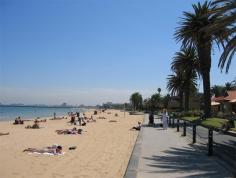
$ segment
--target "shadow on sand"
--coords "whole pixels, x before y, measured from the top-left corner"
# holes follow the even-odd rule
[[[215,178],[234,177],[229,171],[225,169],[216,162],[220,161],[218,160],[214,157],[208,157],[206,152],[205,147],[194,145],[188,145],[191,147],[185,147],[180,149],[178,148],[173,148],[173,147],[168,150],[164,151],[165,155],[166,156],[162,156],[154,155],[150,157],[144,157],[144,159],[147,159],[151,161],[151,164],[146,165],[154,170],[149,172],[153,173],[177,173],[181,174],[182,173],[187,176],[180,176],[180,177],[191,178],[195,178],[201,177],[208,178],[213,177]],[[153,168],[157,168],[156,170],[154,169]]]

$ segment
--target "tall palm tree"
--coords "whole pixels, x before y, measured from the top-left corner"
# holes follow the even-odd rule
[[[226,72],[227,74],[231,63],[231,61],[236,51],[236,25],[235,27],[236,19],[236,0],[215,0],[212,4],[212,6],[216,6],[215,11],[211,12],[215,14],[220,14],[222,17],[213,25],[209,25],[204,28],[207,28],[207,33],[215,33],[220,30],[227,28],[229,28],[229,30],[225,31],[224,36],[225,41],[226,39],[226,43],[225,45],[223,41],[220,42],[224,44],[223,47],[224,50],[220,58],[218,66],[222,69],[226,66]]]
[[[196,80],[197,82],[197,73],[199,77],[200,76],[199,71],[199,62],[197,53],[194,47],[188,46],[190,47],[182,48],[179,53],[178,51],[175,55],[171,64],[171,69],[174,71],[178,71],[182,73],[184,82],[184,90],[185,110],[189,110],[189,99],[191,91],[191,89],[196,90],[197,85]]]
[[[199,59],[200,65],[200,70],[202,77],[203,81],[204,99],[204,111],[205,117],[211,117],[211,103],[210,80],[211,58],[211,54],[212,46],[213,42],[218,42],[218,40],[222,39],[220,31],[215,32],[211,33],[207,33],[204,27],[208,25],[212,25],[222,16],[219,14],[215,14],[213,15],[209,13],[216,8],[212,7],[210,2],[206,1],[204,4],[199,3],[192,5],[194,12],[184,12],[183,14],[184,16],[180,22],[180,26],[176,29],[175,36],[176,40],[182,42],[182,46],[192,46],[196,47]],[[223,29],[220,30],[223,31]]]

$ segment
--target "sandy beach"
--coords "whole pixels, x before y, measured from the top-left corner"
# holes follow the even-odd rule
[[[124,118],[124,113],[116,110],[107,110],[106,112],[97,115],[108,119],[99,119],[95,122],[89,123],[84,127],[80,126],[76,126],[77,128],[81,128],[86,131],[81,135],[58,135],[54,130],[61,129],[70,129],[74,127],[67,123],[70,119],[56,120],[49,120],[45,123],[40,123],[41,129],[25,129],[25,126],[34,124],[32,121],[27,122],[23,125],[13,125],[12,122],[0,122],[0,132],[10,132],[10,135],[0,136],[0,168],[1,178],[54,178],[58,177],[75,178],[121,178],[124,174],[135,142],[138,134],[138,132],[129,130],[132,126],[136,126],[138,121],[143,121],[143,115],[132,116],[127,113]],[[28,147],[41,148],[54,144],[58,144],[63,146],[64,155],[56,156],[52,156],[32,154],[28,154],[22,151]],[[72,146],[77,146],[77,149],[73,150],[68,149]],[[87,116],[91,115],[94,111],[87,111]],[[114,120],[118,122],[108,122],[111,120]],[[118,117],[114,116],[117,112]]]

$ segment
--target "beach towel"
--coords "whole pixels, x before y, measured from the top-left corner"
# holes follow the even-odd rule
[[[27,153],[30,155],[35,154],[40,155],[53,156],[60,156],[65,154],[65,152],[63,152],[60,154],[56,153],[58,154],[48,153],[41,153],[37,152],[33,152],[31,153]]]

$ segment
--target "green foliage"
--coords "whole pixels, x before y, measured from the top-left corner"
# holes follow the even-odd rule
[[[236,32],[235,34],[236,29],[235,25],[236,9],[236,1],[234,0],[215,0],[211,5],[216,7],[214,11],[210,14],[217,15],[221,15],[221,17],[216,23],[206,26],[206,33],[221,33],[223,38],[218,42],[224,44],[223,47],[223,52],[220,58],[218,66],[222,69],[221,70],[225,67],[226,74],[227,73],[231,64],[231,61],[236,51]],[[228,29],[227,31],[224,29]]]
[[[202,121],[201,122],[202,125],[210,128],[217,129],[221,129],[225,123],[226,124],[228,121],[229,120],[218,118],[208,118]]]
[[[143,103],[143,99],[141,94],[137,92],[136,92],[132,94],[130,98],[130,102],[133,110],[141,110],[142,108]]]
[[[194,116],[196,117],[190,116],[192,117],[188,116],[190,117],[182,117],[181,119],[191,122],[195,122],[200,120],[199,117]]]
[[[217,115],[218,118],[224,118],[224,113],[222,112],[218,112]]]
[[[185,105],[184,109],[187,110],[189,109],[189,98],[191,94],[196,93],[197,89],[197,80],[199,75],[200,77],[200,66],[196,50],[194,47],[189,46],[189,47],[182,48],[179,52],[176,53],[171,64],[171,68],[174,73],[174,75],[169,75],[167,86],[167,89],[173,94],[178,94],[182,93],[182,95],[184,94],[185,101]],[[182,98],[181,97],[181,102],[182,102]],[[180,103],[181,107],[182,103]]]
[[[193,9],[193,12],[184,12],[183,14],[184,16],[180,22],[180,24],[175,33],[175,37],[178,42],[182,41],[182,46],[185,47],[187,46],[196,47],[200,64],[200,68],[201,74],[203,80],[204,100],[204,111],[206,116],[211,116],[211,107],[210,86],[210,80],[211,58],[211,52],[214,42],[219,45],[219,41],[222,41],[224,39],[223,34],[228,30],[225,28],[221,28],[220,30],[211,32],[207,31],[206,26],[214,26],[216,23],[223,15],[215,13],[217,14],[212,15],[212,12],[216,10],[216,6],[212,6],[211,2],[206,1],[201,4],[200,2],[192,5]]]

